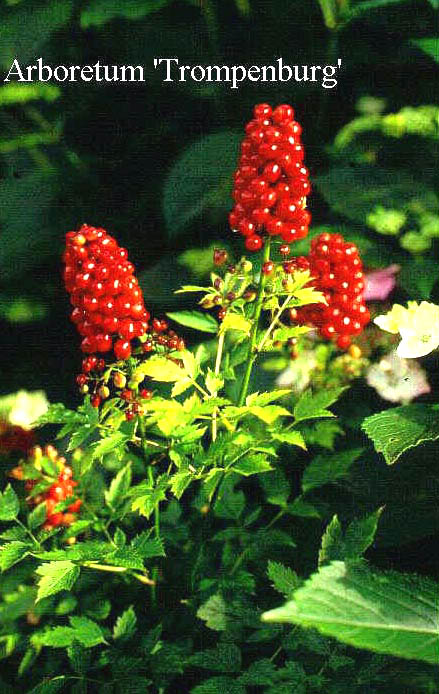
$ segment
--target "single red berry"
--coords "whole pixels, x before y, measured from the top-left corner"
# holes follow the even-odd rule
[[[216,266],[218,266],[222,265],[227,261],[228,255],[226,250],[224,249],[214,249],[213,261]]]
[[[48,493],[50,498],[57,502],[64,500],[66,497],[66,490],[64,486],[55,483],[49,488],[49,492]]]
[[[132,410],[126,410],[125,414],[125,418],[128,422],[129,421],[133,420],[134,416],[134,414]]]
[[[115,355],[118,360],[124,360],[128,359],[131,355],[131,346],[130,341],[121,339],[115,342],[113,348]]]
[[[261,237],[255,234],[254,234],[247,237],[245,242],[245,246],[247,250],[252,251],[257,251],[261,249],[263,245],[263,241]]]
[[[133,391],[129,389],[125,389],[121,392],[120,396],[123,400],[127,401],[131,401],[133,397]]]
[[[76,381],[79,386],[83,386],[87,381],[88,379],[86,375],[87,374],[81,373],[76,376]]]
[[[288,256],[290,254],[291,250],[289,245],[283,244],[279,247],[279,250],[280,254],[284,256]]]
[[[91,397],[90,402],[91,404],[94,408],[98,408],[100,406],[101,402],[101,398],[99,395],[95,395]]]
[[[141,389],[139,393],[139,394],[142,399],[149,400],[153,397],[153,391],[146,389]]]
[[[262,273],[265,275],[269,275],[273,272],[274,268],[274,263],[271,261],[266,261],[262,266]]]

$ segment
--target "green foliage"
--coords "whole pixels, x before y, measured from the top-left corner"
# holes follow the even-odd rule
[[[313,626],[323,633],[360,648],[367,648],[383,653],[389,653],[405,658],[422,660],[438,665],[437,586],[433,581],[391,572],[373,572],[364,564],[351,565],[340,561],[335,561],[321,569],[308,580],[304,586],[296,591],[293,601],[283,607],[263,614],[266,621],[290,622],[308,627]]]
[[[19,501],[13,489],[10,484],[9,484],[3,493],[0,493],[0,520],[5,521],[9,521],[14,519],[17,517],[19,510]]]
[[[304,493],[313,489],[338,480],[339,479],[345,477],[351,466],[362,454],[364,449],[354,449],[338,452],[340,453],[327,453],[316,456],[305,470],[302,480],[302,486]]]
[[[229,196],[231,189],[231,178],[241,137],[240,135],[229,131],[212,134],[196,142],[188,147],[176,162],[165,183],[163,199],[163,211],[168,232],[170,236],[174,236],[182,232],[189,222],[207,210],[212,214],[213,209],[224,212],[229,205]],[[188,177],[187,171],[192,172]]]
[[[387,463],[392,466],[404,452],[425,442],[437,440],[439,436],[439,431],[436,405],[411,405],[394,408],[371,416],[364,420],[362,427],[366,433],[372,440],[377,451],[382,452]]]
[[[38,576],[41,576],[38,586],[38,590],[37,601],[57,593],[63,590],[70,590],[79,576],[80,571],[79,567],[74,564],[70,561],[55,561],[40,565],[37,569]]]

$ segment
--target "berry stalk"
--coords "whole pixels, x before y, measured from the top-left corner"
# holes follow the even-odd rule
[[[267,238],[266,243],[264,247],[259,284],[255,305],[253,317],[253,322],[250,339],[247,364],[242,383],[238,403],[238,407],[244,404],[247,394],[254,363],[258,354],[256,347],[257,336],[264,297],[265,295],[265,287],[267,279],[267,275],[262,271],[262,267],[270,258],[270,238]]]

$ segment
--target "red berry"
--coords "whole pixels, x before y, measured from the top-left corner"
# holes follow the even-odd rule
[[[284,256],[288,256],[289,255],[291,251],[290,246],[284,244],[280,246],[279,250],[280,254]]]
[[[130,341],[121,339],[116,341],[113,348],[117,360],[124,360],[128,359],[131,355],[131,346]]]
[[[274,267],[274,263],[271,261],[266,261],[262,266],[262,273],[265,275],[270,275],[273,271]]]
[[[126,389],[121,392],[120,396],[123,400],[127,401],[131,401],[133,397],[133,391],[129,389]]]
[[[140,390],[139,394],[142,399],[149,400],[152,398],[153,394],[154,393],[150,390],[146,389],[141,389],[143,390]]]
[[[245,246],[247,250],[252,251],[257,251],[261,249],[263,245],[263,242],[261,237],[255,234],[246,237]]]
[[[95,395],[91,397],[90,402],[91,404],[94,408],[98,408],[100,406],[101,402],[101,398],[99,395]]]

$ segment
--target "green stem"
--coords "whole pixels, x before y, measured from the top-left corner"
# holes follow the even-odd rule
[[[321,8],[325,24],[327,28],[332,30],[336,29],[338,17],[337,16],[337,8],[334,0],[318,0],[319,4]]]
[[[264,297],[264,293],[267,277],[261,270],[260,280],[253,316],[253,323],[250,336],[250,341],[247,364],[242,383],[238,402],[238,406],[243,406],[247,395],[252,369],[258,353],[255,349],[259,324]],[[261,269],[263,264],[269,260],[270,254],[270,240],[268,238],[264,248]]]
[[[225,338],[225,334],[224,332],[220,334],[218,341],[217,352],[215,366],[215,376],[219,375],[224,345]],[[217,424],[218,408],[216,408],[212,414],[212,441],[215,441],[217,437]],[[213,397],[217,397],[217,391],[214,392]]]
[[[151,464],[148,464],[148,458],[145,424],[141,415],[138,419],[143,450],[147,466],[148,478],[149,482],[153,487],[154,481],[154,476]],[[156,587],[158,572],[158,568],[154,567],[152,571],[152,576],[151,593],[152,603],[155,605],[157,601],[157,594]],[[156,538],[158,538],[160,534],[160,513],[158,505],[154,508],[154,525]]]
[[[274,317],[269,327],[263,337],[261,341],[257,347],[257,351],[260,352],[276,326],[279,320],[279,319],[283,312],[287,307],[292,298],[293,294],[290,294],[282,304],[279,308]]]

